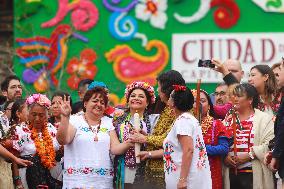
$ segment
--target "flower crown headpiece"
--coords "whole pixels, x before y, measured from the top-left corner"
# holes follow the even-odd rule
[[[88,90],[94,89],[96,87],[100,87],[104,88],[108,90],[108,89],[107,85],[103,82],[98,81],[94,81],[88,86]]]
[[[174,89],[175,92],[182,91],[186,91],[186,86],[182,85],[172,85]]]
[[[36,103],[42,106],[44,106],[48,109],[49,109],[51,105],[51,101],[48,99],[46,95],[40,94],[32,94],[34,95],[30,95],[26,100],[26,103],[28,106],[33,104]]]
[[[133,90],[134,89],[142,89],[146,90],[149,94],[150,98],[150,104],[154,104],[155,100],[155,95],[154,88],[146,82],[142,82],[140,81],[138,82],[134,82],[128,85],[127,86],[125,90],[125,98],[128,99],[130,94]]]

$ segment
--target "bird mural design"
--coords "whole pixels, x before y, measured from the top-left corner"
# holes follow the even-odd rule
[[[30,38],[17,38],[16,41],[19,47],[15,50],[20,59],[20,63],[26,67],[22,75],[23,81],[29,84],[33,84],[34,87],[37,92],[44,92],[51,88],[49,87],[54,87],[58,86],[59,81],[56,75],[58,71],[62,68],[67,55],[67,41],[69,37],[76,33],[72,32],[70,25],[63,24],[62,25],[58,25],[52,33],[50,38],[39,36],[34,37]],[[78,39],[79,34],[76,34]]]

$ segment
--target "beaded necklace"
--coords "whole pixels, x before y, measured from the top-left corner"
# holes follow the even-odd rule
[[[94,141],[97,142],[98,140],[98,132],[100,129],[101,123],[101,119],[98,125],[93,128],[89,123],[89,121],[88,121],[86,116],[84,113],[84,118],[89,127],[89,129],[93,132],[94,136]]]

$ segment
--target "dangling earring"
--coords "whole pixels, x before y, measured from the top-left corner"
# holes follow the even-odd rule
[[[207,116],[210,116],[210,107],[207,112]]]

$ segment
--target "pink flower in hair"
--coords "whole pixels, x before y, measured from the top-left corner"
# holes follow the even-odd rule
[[[42,106],[44,106],[49,109],[51,105],[51,101],[48,99],[46,95],[40,94],[34,94],[30,96],[29,96],[26,101],[27,105],[30,105],[36,103]]]

